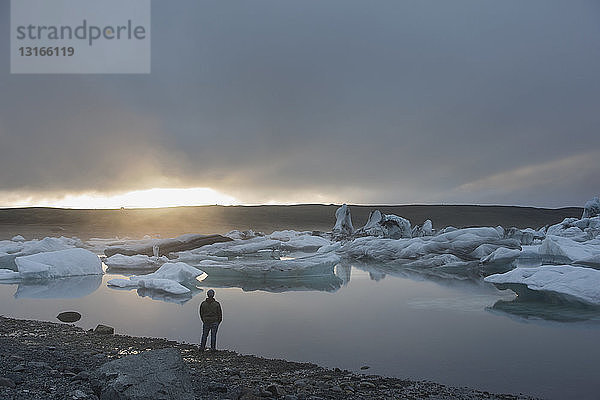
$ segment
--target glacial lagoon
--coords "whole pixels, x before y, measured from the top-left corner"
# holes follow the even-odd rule
[[[207,288],[214,288],[224,310],[224,321],[219,331],[219,347],[266,357],[313,362],[326,366],[405,378],[429,380],[456,386],[467,386],[495,392],[525,393],[552,399],[596,399],[600,389],[600,383],[597,379],[597,364],[600,359],[600,309],[517,301],[514,293],[476,279],[443,279],[372,263],[337,265],[335,275],[273,279],[210,278],[205,275],[199,277],[194,291],[185,296],[173,296],[143,289],[117,289],[107,286],[107,281],[124,276],[110,272],[100,276],[84,276],[0,285],[0,314],[20,318],[54,321],[60,311],[75,310],[84,316],[75,324],[89,330],[99,323],[113,325],[118,333],[140,336],[162,337],[193,343],[199,343],[200,327],[197,310]],[[364,364],[371,367],[365,371],[359,371]]]

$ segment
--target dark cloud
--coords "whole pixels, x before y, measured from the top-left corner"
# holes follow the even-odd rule
[[[579,205],[600,191],[600,136],[597,131],[600,121],[600,8],[595,2],[505,1],[402,2],[398,1],[208,1],[152,2],[152,75],[10,76],[6,57],[0,76],[1,191],[30,193],[102,191],[109,192],[156,187],[212,187],[246,202],[345,201],[357,203],[494,203],[550,206]],[[4,37],[8,37],[8,3],[1,4]],[[8,55],[7,43],[1,43],[0,51]]]

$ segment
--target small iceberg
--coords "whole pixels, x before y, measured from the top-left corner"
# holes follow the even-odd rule
[[[542,297],[554,303],[582,303],[592,305],[600,305],[600,271],[595,269],[566,265],[545,265],[540,267],[528,268],[517,268],[511,271],[486,277],[483,281],[495,284],[499,289],[511,289],[521,297],[525,299],[538,299]]]
[[[123,288],[143,288],[161,291],[177,295],[189,293],[190,289],[180,284],[193,280],[204,273],[204,272],[185,263],[180,262],[174,263],[167,263],[163,265],[156,271],[152,273],[144,275],[136,275],[132,276],[127,279],[121,278],[112,279],[107,282],[108,286]]]
[[[65,277],[69,276],[92,275],[103,275],[102,264],[98,256],[87,250],[79,248],[74,248],[70,249],[40,253],[15,258],[15,262],[21,279],[44,279]]]
[[[125,270],[147,270],[156,269],[170,260],[164,256],[158,257],[139,254],[131,256],[127,256],[120,254],[116,254],[105,259],[104,262],[110,269]]]

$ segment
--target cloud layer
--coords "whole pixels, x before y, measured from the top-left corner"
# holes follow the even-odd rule
[[[338,0],[281,2],[277,1],[229,2],[188,0],[172,4],[152,2],[152,74],[141,76],[10,75],[6,57],[0,72],[0,191],[6,198],[90,192],[114,193],[158,187],[210,187],[246,203],[277,202],[428,203],[484,203],[553,206],[580,205],[600,190],[600,113],[600,46],[600,8],[596,2],[502,1],[411,2]],[[1,4],[2,33],[8,38],[8,1]],[[8,44],[3,41],[0,51],[8,55]]]

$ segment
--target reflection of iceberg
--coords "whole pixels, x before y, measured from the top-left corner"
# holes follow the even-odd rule
[[[161,290],[156,290],[144,288],[140,288],[136,290],[139,297],[148,297],[153,300],[168,302],[179,304],[183,304],[190,300],[194,295],[190,292],[179,295],[173,295],[165,292]]]
[[[551,303],[543,300],[524,299],[519,296],[511,301],[499,300],[492,306],[487,309],[492,312],[498,312],[524,319],[536,319],[549,321],[566,322],[578,322],[592,320],[600,321],[600,307],[580,304],[579,305]]]
[[[218,277],[209,276],[202,281],[203,286],[209,287],[238,287],[245,291],[253,291],[260,290],[268,292],[280,293],[290,291],[317,291],[334,292],[340,289],[343,283],[342,279],[331,273],[327,275],[294,277],[286,278],[265,278],[227,277],[222,276]]]
[[[40,280],[24,281],[20,283],[15,294],[15,298],[77,298],[84,297],[92,293],[98,289],[102,282],[102,276],[98,275],[88,275],[86,276],[77,276],[46,280]]]
[[[222,262],[218,261],[206,260],[199,263],[197,267],[204,271],[210,276],[219,276],[267,279],[309,276],[329,275],[333,274],[334,265],[339,262],[340,257],[333,253],[317,254],[319,253],[305,257],[292,259],[270,260],[246,260],[240,259]]]

